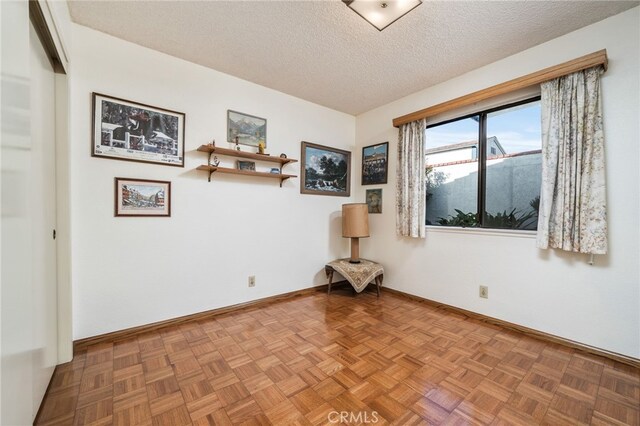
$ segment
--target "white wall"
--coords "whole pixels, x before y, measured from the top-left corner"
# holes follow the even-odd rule
[[[639,55],[639,7],[517,54],[356,117],[356,138],[358,147],[390,141],[389,183],[383,186],[383,215],[371,215],[371,238],[362,243],[363,255],[382,262],[385,267],[385,284],[396,289],[636,358],[640,357],[640,229],[638,215],[640,199],[638,118],[640,114]],[[609,68],[602,80],[603,103],[606,147],[610,254],[596,257],[595,266],[588,266],[586,256],[536,249],[534,238],[469,230],[456,231],[428,229],[425,241],[395,236],[394,198],[397,130],[391,126],[393,118],[596,51],[605,47],[608,53]],[[481,284],[489,286],[489,300],[478,298],[478,288]],[[499,260],[500,267],[486,267],[487,255]],[[355,200],[364,200],[364,190],[376,186],[360,187]],[[356,165],[360,162],[361,149],[356,149]]]
[[[327,261],[348,254],[348,241],[340,237],[339,211],[348,198],[299,194],[299,179],[286,180],[281,189],[276,180],[217,174],[209,184],[206,173],[194,170],[199,164],[206,164],[207,155],[195,151],[198,146],[216,139],[218,146],[226,146],[226,110],[230,109],[268,118],[267,152],[278,156],[282,151],[292,158],[300,159],[300,141],[306,141],[352,150],[355,139],[355,117],[335,111],[73,24],[72,32],[70,92],[71,108],[71,228],[74,339],[82,338],[296,290],[326,283],[322,267]],[[91,157],[91,95],[93,91],[186,113],[186,159],[184,168],[120,161]],[[113,217],[114,179],[122,177],[168,180],[172,182],[172,218],[117,218]],[[299,176],[300,162],[285,166],[285,171]],[[256,288],[247,288],[248,275],[256,275]],[[235,159],[219,157],[223,162],[234,164]]]

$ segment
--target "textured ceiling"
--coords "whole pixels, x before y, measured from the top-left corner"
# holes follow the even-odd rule
[[[75,22],[132,42],[344,112],[356,115],[623,11],[638,5],[638,1],[426,1],[407,15],[380,32],[338,0],[324,1],[69,1],[69,10]]]

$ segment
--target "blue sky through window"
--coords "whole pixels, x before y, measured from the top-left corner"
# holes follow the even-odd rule
[[[434,148],[465,142],[478,140],[478,122],[472,118],[467,118],[431,128],[426,130],[426,149]]]
[[[487,125],[487,138],[495,135],[507,154],[511,154],[541,149],[540,101],[522,105],[488,114]],[[478,141],[478,122],[472,118],[468,118],[431,128],[426,130],[426,145],[427,149],[439,147],[469,141]]]

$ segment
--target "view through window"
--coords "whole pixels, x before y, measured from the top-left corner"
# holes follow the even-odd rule
[[[541,180],[541,143],[540,102],[538,98],[428,127],[426,131],[426,166],[427,194],[426,209],[427,225],[499,228],[533,230],[537,229],[537,217]]]

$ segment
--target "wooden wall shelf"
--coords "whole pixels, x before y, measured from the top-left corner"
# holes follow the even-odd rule
[[[296,175],[282,174],[282,167],[286,164],[296,162],[299,160],[247,152],[207,145],[201,145],[196,151],[204,152],[209,154],[208,165],[197,166],[197,170],[206,171],[209,173],[209,181],[210,183],[212,174],[216,172],[228,174],[232,174],[267,178],[280,179],[280,188],[286,179],[298,177]],[[280,164],[280,173],[274,173],[243,170],[225,167],[215,166],[211,164],[211,157],[213,154],[269,162]]]
[[[287,158],[281,158],[278,156],[273,156],[247,152],[207,145],[201,145],[197,150],[197,151],[209,153],[210,155],[215,153],[215,154],[235,157],[252,159],[261,161],[265,161],[277,163],[283,165],[294,162],[296,162],[299,160]]]

